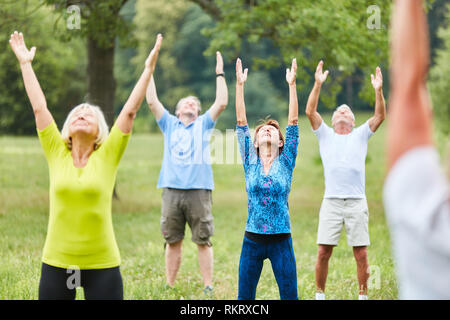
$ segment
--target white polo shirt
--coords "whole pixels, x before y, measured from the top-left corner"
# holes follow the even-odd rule
[[[368,121],[359,127],[354,129],[348,134],[340,135],[333,130],[335,129],[328,127],[323,120],[318,129],[313,131],[318,139],[320,152],[324,170],[325,184],[325,189],[324,198],[356,198],[365,199],[365,161],[367,153],[368,140],[375,133],[370,130]]]
[[[399,285],[399,299],[450,299],[450,201],[449,184],[440,166],[438,153],[433,146],[416,147],[409,151],[398,160],[390,171],[385,181],[383,194],[386,216],[389,223]]]

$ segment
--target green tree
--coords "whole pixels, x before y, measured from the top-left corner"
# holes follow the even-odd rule
[[[431,68],[430,73],[429,86],[430,88],[433,105],[434,118],[438,128],[446,135],[450,135],[450,101],[448,97],[450,90],[450,80],[449,82],[450,67],[450,5],[447,4],[445,18],[445,25],[440,28],[438,32],[438,36],[441,40],[442,46],[435,51],[435,65]]]
[[[265,71],[249,71],[248,78],[245,84],[244,94],[246,107],[246,113],[250,128],[259,124],[259,121],[269,117],[278,121],[282,125],[287,122],[288,112],[288,101],[289,97],[287,84],[285,80],[284,95],[281,95],[270,79]],[[235,80],[229,84],[229,104],[217,124],[217,129],[235,128],[236,124],[235,97]]]
[[[65,21],[72,19],[79,13],[80,22],[78,27],[60,29],[61,36],[66,39],[71,39],[75,37],[79,37],[86,40],[87,52],[87,78],[88,82],[87,95],[87,100],[92,103],[98,105],[103,109],[108,124],[112,125],[114,118],[114,103],[116,87],[116,81],[114,75],[114,60],[116,45],[116,38],[120,39],[122,45],[129,45],[136,44],[131,32],[133,27],[132,23],[121,15],[121,10],[129,0],[104,0],[100,1],[82,0],[43,0],[45,4],[53,5],[55,9]],[[75,6],[79,11],[70,11],[71,6]]]
[[[138,52],[137,56],[132,60],[135,65],[142,64],[145,60],[150,44],[146,43],[145,39],[153,38],[158,33],[162,33],[164,37],[164,43],[158,58],[158,63],[155,72],[155,79],[158,95],[168,109],[174,108],[179,98],[192,92],[187,87],[187,78],[186,65],[185,61],[178,61],[176,57],[171,53],[177,42],[181,39],[179,31],[182,25],[189,3],[185,1],[181,0],[168,1],[164,0],[156,0],[152,1],[138,0],[136,3],[136,15],[134,21],[136,25],[135,35],[139,41]]]
[[[201,98],[203,110],[207,109],[213,102],[215,98],[215,51],[204,54],[210,44],[210,39],[201,32],[204,28],[211,28],[215,26],[215,21],[197,5],[185,0],[166,1],[162,0],[147,1],[143,0],[138,0],[136,4],[136,15],[134,21],[136,28],[136,36],[139,40],[138,54],[132,60],[137,66],[144,61],[148,47],[144,40],[152,37],[160,31],[164,36],[164,44],[159,56],[158,63],[155,73],[155,80],[159,98],[164,104],[166,108],[173,112],[177,101],[184,96],[192,94]],[[246,88],[246,97],[248,105],[249,121],[253,123],[269,115],[278,119],[287,109],[287,97],[281,100],[280,96],[286,91],[284,68],[276,68],[269,70],[258,70],[258,65],[250,69],[249,82]],[[224,57],[226,77],[230,96],[228,107],[218,120],[217,129],[234,128],[236,121],[234,107],[235,56],[231,55]],[[244,45],[245,51],[242,57],[246,66],[251,63],[254,56],[266,56],[277,50],[266,39],[257,44]],[[155,122],[150,120],[153,129],[157,129]],[[218,46],[216,50],[223,51]]]
[[[54,27],[62,23],[48,6],[43,5],[39,0],[15,1],[3,1],[0,5],[0,43],[2,50],[0,50],[0,81],[2,85],[0,89],[0,133],[19,134],[36,134],[34,116],[28,98],[25,91],[21,74],[17,61],[8,44],[10,34],[16,30],[23,32],[28,45],[37,47],[36,57],[32,63],[46,97],[48,105],[56,121],[61,125],[69,109],[79,103],[83,98],[86,89],[84,84],[86,55],[82,41],[75,39],[66,43],[61,43],[54,33]]]
[[[207,52],[210,53],[218,48],[228,48],[227,53],[236,56],[240,53],[243,43],[257,44],[263,39],[268,39],[278,48],[282,59],[276,54],[263,57],[254,57],[253,62],[269,68],[280,65],[283,61],[287,66],[295,56],[300,66],[298,73],[299,88],[303,89],[308,85],[319,60],[323,59],[331,74],[330,79],[321,97],[325,105],[334,107],[337,93],[341,90],[343,80],[359,69],[364,73],[363,79],[368,79],[376,66],[386,64],[388,57],[388,45],[387,32],[391,0],[368,1],[352,0],[338,1],[316,0],[272,0],[260,1],[238,0],[221,1],[205,0],[191,0],[200,5],[204,10],[217,19],[217,24],[212,28],[205,29],[205,35],[213,37]],[[364,81],[360,94],[366,100],[372,102],[374,98],[369,81]]]

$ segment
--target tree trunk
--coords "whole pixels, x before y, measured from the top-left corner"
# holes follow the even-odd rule
[[[88,94],[87,101],[92,104],[99,106],[102,110],[104,114],[109,127],[110,129],[114,123],[114,101],[116,85],[114,74],[114,58],[115,44],[112,40],[112,45],[106,49],[99,47],[96,41],[90,37],[88,37],[88,65],[87,69],[88,83]],[[113,193],[114,198],[119,199],[115,185]]]
[[[98,46],[97,42],[89,36],[88,39],[88,65],[87,69],[88,83],[88,94],[87,101],[92,104],[99,106],[104,113],[107,122],[110,128],[114,122],[114,101],[116,84],[114,76],[114,56],[115,46],[114,41],[111,46],[105,49]]]

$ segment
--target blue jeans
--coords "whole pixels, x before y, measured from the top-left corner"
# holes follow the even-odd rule
[[[277,242],[266,244],[256,242],[244,237],[240,260],[239,271],[239,283],[238,300],[254,300],[256,295],[256,288],[259,280],[263,265],[263,261],[267,258],[271,261],[272,267],[278,285],[281,300],[298,300],[296,264],[291,238]]]

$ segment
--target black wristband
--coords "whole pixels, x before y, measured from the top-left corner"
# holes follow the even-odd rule
[[[225,73],[218,73],[220,74],[216,74],[216,77],[222,76],[225,77]]]

